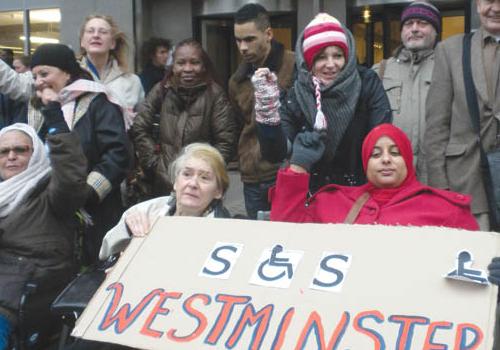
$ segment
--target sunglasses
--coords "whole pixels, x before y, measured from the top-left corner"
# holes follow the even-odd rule
[[[31,151],[31,146],[27,145],[19,145],[21,146],[5,147],[1,147],[0,150],[0,158],[4,158],[8,156],[12,150],[16,155],[24,155]]]

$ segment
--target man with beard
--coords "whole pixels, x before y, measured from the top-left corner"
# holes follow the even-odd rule
[[[422,183],[427,183],[427,173],[425,165],[425,157],[423,147],[425,127],[425,104],[432,76],[432,72],[434,65],[434,48],[441,30],[441,16],[439,10],[430,3],[422,1],[414,1],[404,9],[401,16],[401,45],[395,52],[394,56],[377,64],[373,68],[380,76],[391,105],[393,116],[393,124],[401,128],[411,140],[417,177]]]

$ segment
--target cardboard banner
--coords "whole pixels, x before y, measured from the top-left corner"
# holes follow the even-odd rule
[[[461,350],[492,349],[497,288],[487,283],[485,271],[492,257],[499,256],[500,241],[497,234],[430,227],[422,228],[364,225],[298,224],[222,219],[166,217],[159,219],[147,238],[134,239],[98,291],[77,323],[72,335],[86,339],[116,343],[143,349],[336,349]]]

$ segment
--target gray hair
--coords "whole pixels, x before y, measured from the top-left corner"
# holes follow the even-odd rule
[[[226,168],[225,162],[219,151],[214,147],[206,143],[193,143],[184,147],[180,152],[175,160],[170,164],[168,173],[171,183],[174,183],[181,170],[189,159],[194,158],[201,159],[207,162],[214,172],[218,186],[222,193],[224,194],[229,186],[229,177]]]

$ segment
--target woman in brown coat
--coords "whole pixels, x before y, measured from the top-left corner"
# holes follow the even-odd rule
[[[173,54],[173,67],[166,75],[163,81],[159,83],[150,91],[141,107],[132,127],[133,140],[141,167],[153,183],[153,189],[151,195],[155,197],[169,194],[172,189],[172,183],[168,176],[168,166],[175,158],[177,154],[184,146],[194,142],[206,142],[215,147],[223,156],[225,161],[229,161],[235,148],[237,133],[235,121],[225,93],[216,81],[212,64],[206,53],[198,42],[188,38],[178,44]],[[159,140],[155,140],[154,131],[155,115],[159,114]]]

